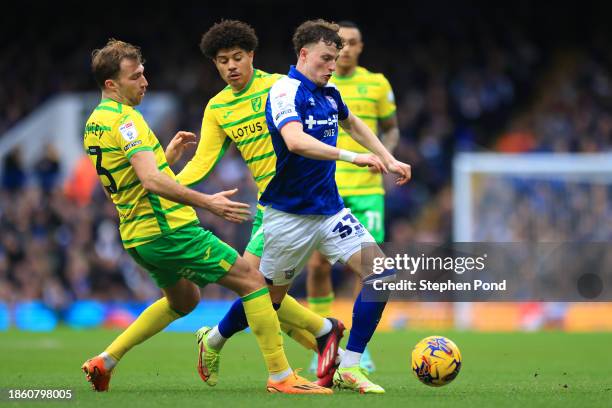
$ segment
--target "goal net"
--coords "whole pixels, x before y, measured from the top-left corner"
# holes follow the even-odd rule
[[[577,244],[576,248],[584,248],[584,244],[594,243],[600,246],[612,241],[612,153],[586,154],[570,154],[542,153],[515,155],[485,153],[466,153],[457,155],[453,164],[453,242],[508,243],[552,243]],[[460,328],[521,329],[538,329],[553,321],[560,328],[572,329],[572,321],[579,322],[583,330],[612,329],[612,319],[602,320],[598,318],[601,314],[588,309],[605,307],[601,302],[597,305],[563,303],[501,304],[480,304],[463,302],[455,305],[455,325]],[[592,262],[592,255],[576,251],[572,254],[585,268],[585,272],[599,273],[595,270],[586,270]],[[578,308],[582,313],[575,313]]]

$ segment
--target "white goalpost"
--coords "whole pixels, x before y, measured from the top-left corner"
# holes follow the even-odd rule
[[[564,153],[497,154],[493,153],[462,153],[455,157],[453,165],[453,242],[560,242],[612,242],[612,153],[574,154]],[[460,329],[474,329],[474,311],[471,302],[457,302],[454,307],[455,326]]]
[[[472,242],[483,241],[479,235],[484,227],[480,221],[489,212],[509,211],[509,208],[487,208],[481,200],[488,198],[503,206],[511,206],[523,196],[529,193],[530,185],[534,189],[552,187],[566,189],[569,194],[604,189],[609,194],[612,188],[612,153],[580,154],[539,153],[518,155],[486,153],[461,153],[453,161],[453,192],[454,196],[453,237],[454,242]],[[572,208],[571,201],[578,198],[565,195],[566,202],[557,200],[545,203],[555,206],[562,206],[569,204],[568,208]],[[585,197],[590,201],[594,197]],[[606,198],[608,206],[610,201]],[[516,191],[522,189],[526,191]]]

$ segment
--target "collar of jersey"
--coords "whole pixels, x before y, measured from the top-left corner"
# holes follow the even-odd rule
[[[300,72],[298,71],[294,65],[290,65],[290,70],[288,76],[291,78],[297,79],[298,80],[304,84],[308,90],[313,91],[317,89],[318,87],[315,83],[310,80]]]
[[[101,105],[108,102],[114,102],[118,104],[124,106],[122,107],[127,108],[137,110],[135,107],[116,101],[110,98],[104,98],[100,101],[99,105]]]
[[[108,102],[114,102],[118,104],[123,105],[121,102],[116,101],[111,98],[102,98],[99,104],[102,104]],[[128,105],[124,105],[125,106],[130,106]]]

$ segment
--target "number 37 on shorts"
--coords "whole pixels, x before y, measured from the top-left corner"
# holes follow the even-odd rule
[[[343,239],[347,237],[353,233],[353,232],[359,236],[365,235],[365,230],[362,224],[349,212],[349,213],[343,216],[340,221],[336,224],[332,230],[332,232],[338,232],[341,239]]]

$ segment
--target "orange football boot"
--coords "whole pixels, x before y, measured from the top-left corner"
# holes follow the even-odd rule
[[[107,391],[109,390],[109,384],[112,370],[107,370],[104,365],[104,361],[102,357],[98,356],[92,358],[88,360],[82,365],[82,369],[86,376],[87,381],[91,383],[93,390],[100,392]]]
[[[328,388],[322,387],[298,375],[297,370],[284,379],[278,382],[269,379],[267,385],[267,391],[273,393],[298,394],[333,394],[332,390]]]

